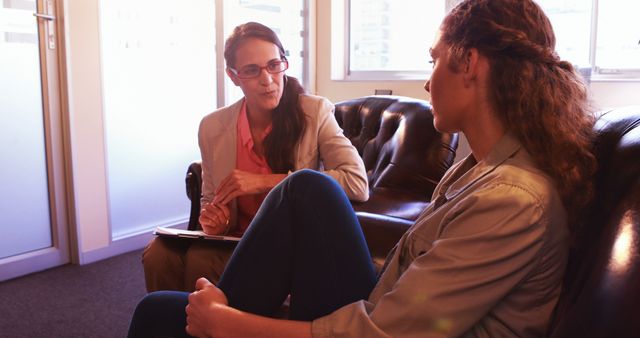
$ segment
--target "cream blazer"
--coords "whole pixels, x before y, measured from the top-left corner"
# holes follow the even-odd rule
[[[568,233],[565,210],[551,179],[537,168],[528,154],[515,138],[506,134],[486,158],[477,164],[471,155],[450,169],[436,188],[432,202],[404,235],[390,255],[382,275],[368,299],[350,304],[312,323],[313,337],[541,337],[545,335],[552,312],[559,296],[568,254]]]
[[[343,188],[349,199],[356,201],[366,201],[369,196],[368,183],[364,164],[356,149],[344,135],[335,118],[333,104],[327,99],[322,97],[302,94],[299,101],[306,118],[307,124],[305,132],[296,147],[294,160],[295,170],[306,169],[319,170],[335,179]],[[231,105],[219,109],[204,117],[200,123],[198,135],[202,161],[202,175],[203,181],[201,202],[205,203],[213,200],[215,188],[236,166],[237,121],[244,98]],[[231,205],[231,227],[235,226],[237,218],[237,207],[234,199]]]

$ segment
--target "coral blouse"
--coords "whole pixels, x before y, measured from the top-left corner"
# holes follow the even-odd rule
[[[246,103],[243,103],[237,122],[237,134],[236,169],[257,174],[272,174],[272,170],[267,163],[265,158],[256,154],[253,149],[255,144],[251,132],[247,115]],[[267,193],[258,193],[260,194],[245,195],[237,197],[238,217],[238,221],[237,226],[231,235],[240,236],[245,232],[265,197]],[[264,135],[259,141],[260,143],[271,131],[272,127],[269,125]]]

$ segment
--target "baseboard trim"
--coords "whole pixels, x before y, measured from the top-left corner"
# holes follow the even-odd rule
[[[79,264],[82,265],[88,264],[112,257],[118,255],[136,250],[142,249],[154,237],[153,233],[153,228],[123,237],[112,240],[109,246],[81,253],[79,259]],[[174,224],[165,226],[184,226],[185,222],[179,222]]]
[[[59,266],[68,262],[68,257],[65,253],[54,247],[50,247],[48,248],[42,249],[6,258],[0,259],[0,282],[24,276]]]
[[[154,236],[151,232],[144,234],[140,234],[112,241],[109,246],[81,253],[79,258],[79,264],[82,265],[88,264],[112,257],[118,255],[143,248],[152,238]]]

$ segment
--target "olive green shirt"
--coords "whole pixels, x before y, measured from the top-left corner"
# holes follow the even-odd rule
[[[543,337],[559,295],[568,254],[568,233],[565,210],[552,180],[534,165],[531,158],[514,137],[507,133],[485,159],[477,163],[472,155],[455,165],[447,172],[434,192],[432,202],[404,235],[389,256],[380,279],[368,299],[347,305],[312,323],[313,337]]]

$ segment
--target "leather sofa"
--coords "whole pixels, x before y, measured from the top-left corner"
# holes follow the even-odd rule
[[[428,203],[435,187],[445,172],[453,163],[458,142],[458,134],[442,134],[433,128],[433,117],[430,104],[423,100],[397,96],[367,96],[334,104],[336,120],[363,158],[369,182],[370,192],[370,199],[364,203],[352,202],[361,225],[375,264],[380,268],[387,254]],[[191,212],[188,229],[199,229],[198,218],[200,209],[201,169],[199,162],[194,162],[188,167],[186,179],[187,196],[191,199]]]
[[[572,249],[562,293],[558,304],[549,336],[554,338],[569,337],[640,337],[640,106],[614,109],[603,113],[596,124],[598,135],[594,146],[599,166],[595,179],[595,197],[591,207],[584,211],[584,221]]]

